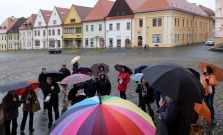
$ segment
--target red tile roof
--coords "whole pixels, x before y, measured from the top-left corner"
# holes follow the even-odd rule
[[[56,7],[58,13],[63,23],[64,23],[65,20],[70,10],[71,9],[63,8]]]
[[[98,0],[98,1],[94,7],[84,20],[84,21],[88,21],[103,20],[105,16],[106,18],[109,13],[114,4],[114,2],[113,1],[103,0]]]
[[[12,18],[8,17],[0,26],[1,27],[0,32],[1,33],[5,33],[17,22],[19,18],[14,18],[14,21],[12,21]]]
[[[185,0],[147,0],[135,13],[147,12],[151,11],[155,11],[168,10],[168,9],[172,10],[176,10],[189,13],[194,14],[201,16],[208,17],[206,13],[198,6],[194,4],[190,3]]]
[[[75,8],[79,15],[82,21],[84,20],[84,19],[89,13],[92,9],[93,8],[87,7],[82,6],[72,5],[76,7]]]
[[[46,22],[47,25],[48,23],[52,13],[52,11],[45,10],[41,10],[43,16]]]
[[[140,8],[146,1],[147,0],[125,0],[133,12]],[[155,3],[156,3],[156,2],[155,1]]]
[[[19,29],[28,29],[33,28],[37,15],[38,14],[32,14],[23,24]],[[25,28],[24,26],[25,24]]]
[[[215,16],[215,11],[211,10],[211,9],[206,7],[202,5],[199,5],[199,6],[205,13],[211,17],[211,16]]]

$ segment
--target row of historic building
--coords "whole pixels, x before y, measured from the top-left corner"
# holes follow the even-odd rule
[[[106,0],[99,0],[93,8],[74,5],[72,5],[70,9],[54,7],[53,11],[49,11],[40,9],[38,14],[33,14],[28,18],[20,18],[8,17],[0,26],[0,50],[28,49],[71,48],[120,47],[142,47],[147,44],[151,47],[172,47],[176,46],[203,42],[208,38],[214,37],[215,19],[214,21],[215,12],[203,6],[190,3],[185,0],[116,0],[115,2]]]

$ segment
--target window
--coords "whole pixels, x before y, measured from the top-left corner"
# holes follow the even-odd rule
[[[40,36],[40,30],[38,30],[38,36]]]
[[[91,47],[94,47],[94,38],[91,38]]]
[[[70,22],[73,23],[75,22],[75,19],[70,19]]]
[[[178,42],[180,42],[180,34],[178,34]]]
[[[162,43],[162,34],[153,34],[153,43]]]
[[[102,31],[102,24],[99,24],[99,31]]]
[[[76,29],[76,33],[81,33],[81,27],[77,27]]]
[[[55,30],[53,28],[52,32],[52,36],[55,36]]]
[[[183,28],[184,26],[184,18],[183,20]]]
[[[35,30],[34,35],[37,36],[37,31],[36,32]]]
[[[88,47],[88,38],[85,38],[85,46]]]
[[[143,20],[141,18],[139,21],[139,27],[143,27]]]
[[[127,30],[130,30],[130,22],[127,22]]]
[[[57,43],[58,43],[58,48],[62,47],[61,46],[61,44],[59,43],[61,43],[59,39]]]
[[[6,36],[5,35],[5,40],[7,40]]]
[[[2,39],[3,41],[3,37],[2,35]]]
[[[195,34],[195,42],[197,39],[197,34]]]
[[[88,25],[86,25],[86,32],[88,32]]]
[[[73,34],[74,32],[74,28],[65,28],[64,31],[65,34]]]
[[[175,18],[175,28],[177,25],[177,18]]]
[[[157,25],[157,19],[155,18],[153,18],[153,27],[156,27]]]
[[[43,30],[43,35],[45,38],[46,33],[45,35],[45,30]]]
[[[58,22],[55,20],[53,20],[53,24],[56,24]]]
[[[185,42],[185,38],[184,40],[185,37],[183,33],[183,42]]]
[[[60,34],[60,29],[58,29],[57,31],[58,37]]]
[[[61,12],[62,15],[65,15],[65,12]]]
[[[51,36],[51,30],[49,30],[49,36]]]
[[[158,26],[162,26],[162,18],[158,18]]]
[[[180,25],[180,19],[178,17],[178,28]]]
[[[113,38],[109,38],[109,47],[113,47]]]
[[[40,40],[36,40],[35,42],[35,46],[40,46]]]
[[[189,42],[189,34],[187,34],[187,42]]]
[[[119,16],[119,12],[117,12],[116,15]]]
[[[94,25],[91,25],[91,30],[93,33],[94,29]]]
[[[197,28],[197,21],[195,21],[195,28]]]
[[[41,22],[38,22],[38,25],[41,26]]]
[[[122,15],[125,15],[125,11],[122,11]]]
[[[175,34],[175,43],[177,43],[177,34]]]
[[[189,27],[189,20],[187,20],[187,27]]]
[[[116,26],[117,31],[120,31],[120,23],[117,23]]]
[[[113,24],[109,24],[109,30],[112,31],[113,29]]]
[[[117,39],[117,47],[121,47],[121,39]]]

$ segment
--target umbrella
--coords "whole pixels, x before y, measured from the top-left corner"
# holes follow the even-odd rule
[[[72,65],[78,61],[79,61],[80,57],[81,56],[78,56],[74,57],[71,61],[71,65]]]
[[[11,81],[9,82],[8,82],[0,86],[0,93],[11,91],[22,88],[26,87],[30,85],[27,81]]]
[[[123,64],[116,64],[114,67],[116,71],[120,72],[122,69],[122,67],[124,67],[128,68],[129,72],[130,75],[134,73],[132,72],[131,67],[130,69],[127,65]]]
[[[198,80],[200,80],[200,73],[195,70],[191,68],[186,68],[188,69],[193,73]]]
[[[202,85],[196,77],[187,69],[179,65],[165,62],[160,62],[162,63],[158,63],[150,65],[151,66],[147,68],[142,71],[148,82],[151,87],[165,94],[171,98],[176,102],[196,102],[201,103],[202,101],[203,94],[205,93],[204,89]]]
[[[134,74],[141,73],[141,70],[144,69],[148,67],[148,65],[143,65],[139,67],[134,70]]]
[[[129,101],[118,98],[120,97],[105,96],[100,104],[98,97],[94,97],[86,99],[74,105],[67,110],[53,125],[51,129],[50,135],[57,135],[61,134],[68,135],[109,135],[107,134],[116,135],[126,135],[130,134],[135,135],[144,134],[155,135],[156,129],[150,116],[143,111],[134,104]]]
[[[213,70],[215,77],[216,75],[217,80],[222,81],[223,83],[223,69],[213,64],[205,62],[200,62],[199,66],[198,66],[201,71],[203,72],[204,68],[205,67],[210,66]]]
[[[104,73],[106,73],[106,75],[109,71],[109,66],[103,63],[97,63],[99,64],[95,64],[90,68],[91,70],[93,75],[96,76],[98,75],[99,71],[99,67],[102,66],[104,67]]]
[[[52,71],[48,71],[50,72],[45,72],[43,75],[43,80],[46,80],[47,77],[52,77],[53,81],[56,82],[60,81],[65,77],[63,73],[62,72]]]
[[[71,75],[63,79],[59,84],[70,84],[71,85],[81,83],[91,79],[92,78],[84,74],[74,74],[72,75]]]
[[[139,82],[141,82],[142,76],[143,78],[143,73],[138,73],[134,75],[133,74],[130,78],[134,81]]]
[[[39,82],[35,81],[28,81],[28,83],[32,86],[32,90],[34,90],[38,88],[39,88],[40,84]],[[18,89],[14,92],[18,95],[22,95],[27,89],[27,87],[23,87],[25,88]]]
[[[211,122],[211,114],[210,110],[204,101],[202,101],[202,104],[196,103],[195,102],[194,110],[200,115],[204,117],[207,121]]]
[[[86,74],[90,72],[91,72],[93,71],[89,68],[85,67],[80,67],[80,69],[79,67],[77,71],[74,72],[77,73],[80,71],[81,71],[81,74]]]

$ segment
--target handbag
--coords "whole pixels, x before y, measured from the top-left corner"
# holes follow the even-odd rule
[[[41,110],[40,104],[38,100],[36,101],[33,103],[32,102],[31,112],[34,113],[40,110]]]

